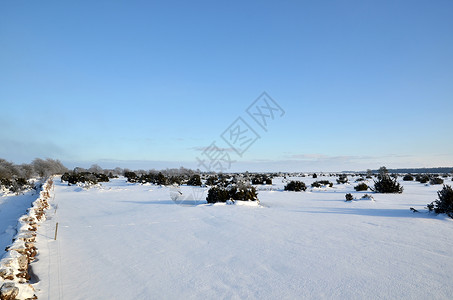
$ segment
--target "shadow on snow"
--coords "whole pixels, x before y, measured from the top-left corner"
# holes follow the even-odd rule
[[[298,212],[310,213],[315,214],[334,214],[357,215],[365,216],[386,217],[409,218],[415,218],[438,219],[445,219],[440,215],[432,214],[427,212],[421,211],[417,213],[412,212],[408,209],[371,209],[349,208],[330,208],[322,210],[298,210]]]

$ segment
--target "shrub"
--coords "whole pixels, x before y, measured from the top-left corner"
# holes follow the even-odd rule
[[[23,186],[28,184],[28,182],[25,178],[19,177],[21,178],[16,178],[15,180],[16,184],[20,185],[18,186]]]
[[[129,182],[135,183],[137,181],[138,177],[136,173],[134,172],[126,171],[124,174],[124,175],[127,179],[128,183]]]
[[[249,201],[254,201],[258,200],[257,195],[257,193],[255,187],[243,185],[241,186],[234,186],[229,189],[230,198],[234,200]]]
[[[132,180],[128,180],[131,182],[136,182],[144,184],[147,183],[155,183],[156,179],[156,178],[155,174],[151,173],[146,174],[146,173],[142,174],[141,173],[140,177],[132,177]],[[133,173],[132,176],[136,173],[134,172],[130,172]]]
[[[368,185],[364,183],[361,183],[359,184],[353,188],[357,191],[364,191],[368,190]]]
[[[206,199],[208,203],[226,202],[226,201],[231,199],[236,200],[247,201],[249,200],[254,201],[258,200],[257,195],[256,188],[249,186],[243,185],[241,186],[234,186],[227,188],[219,186],[215,186],[210,188]]]
[[[118,178],[118,176],[113,174],[114,173],[110,171],[108,175],[108,176],[110,179],[117,178]]]
[[[348,182],[348,178],[346,174],[341,174],[337,180],[336,180],[338,184],[344,184]]]
[[[413,181],[414,179],[414,177],[412,175],[408,174],[403,177],[403,181]]]
[[[421,183],[427,183],[429,180],[429,176],[425,174],[426,175],[416,175],[416,176],[415,180]]]
[[[179,176],[172,176],[168,178],[168,184],[172,185],[175,184],[180,185],[182,182],[182,178]]]
[[[74,172],[66,172],[62,175],[61,180],[61,182],[65,181],[68,182],[68,185],[80,183],[95,184],[99,182],[109,182],[109,178],[107,175],[100,173],[82,172],[78,173]]]
[[[396,178],[393,178],[386,174],[381,176],[378,180],[374,180],[374,189],[371,189],[374,191],[378,193],[402,193],[403,191],[403,187],[397,182]]]
[[[442,184],[444,183],[444,180],[442,178],[436,177],[434,177],[430,179],[430,183],[431,185]]]
[[[201,180],[200,175],[196,174],[194,175],[192,175],[189,180],[188,179],[187,185],[194,186],[201,186],[202,184]]]
[[[312,178],[317,178],[318,177],[316,173],[315,172],[312,176]]]
[[[218,181],[217,185],[227,187],[230,183],[231,179],[232,180],[231,176],[223,174],[220,174],[218,177]]]
[[[326,186],[332,187],[333,185],[333,183],[327,180],[322,180],[320,181],[316,181],[311,184],[312,187],[320,188],[321,187],[328,187]]]
[[[209,176],[206,181],[206,185],[211,186],[212,186],[216,185],[217,181],[217,177],[213,176]]]
[[[0,184],[4,186],[9,186],[13,183],[12,182],[10,179],[6,178],[0,178]]]
[[[30,164],[25,164],[17,165],[4,159],[0,158],[0,178],[5,178],[11,180],[19,178],[23,178],[27,180],[36,175],[41,177],[45,177],[56,174],[62,174],[67,171],[60,161],[56,160],[49,159],[49,158],[45,160],[37,158]],[[19,183],[16,184],[20,185]]]
[[[167,183],[167,179],[163,173],[161,172],[159,172],[156,178],[155,183],[159,185],[166,185]]]
[[[127,177],[129,182],[134,183],[142,183],[140,184],[150,183],[160,185],[170,185],[175,184],[179,185],[184,182],[191,180],[192,176],[187,175],[189,174],[178,173],[171,169],[169,171],[167,168],[166,175],[161,172],[158,173],[154,170],[149,171],[148,173],[144,170],[139,170],[134,172],[128,171],[124,172],[124,176]],[[194,178],[192,183],[196,183],[197,180]],[[141,175],[139,177],[137,173]]]
[[[366,199],[375,201],[374,200],[374,199],[372,195],[370,195],[366,194],[362,196],[361,199]]]
[[[73,173],[75,172],[69,173],[67,172],[62,175],[61,179],[62,183],[63,181],[67,181],[68,183],[68,185],[80,183],[89,183],[96,184],[97,182],[96,178],[91,176],[84,176],[84,173]]]
[[[209,188],[208,194],[206,199],[208,203],[226,202],[226,201],[230,199],[229,191],[225,188],[217,186],[216,186]]]
[[[345,195],[346,201],[352,201],[354,199],[352,194],[350,193],[348,193]]]
[[[453,191],[450,185],[444,185],[442,190],[438,191],[438,197],[439,199],[434,201],[427,205],[427,209],[428,208],[430,212],[433,211],[437,214],[442,213],[446,213],[449,217],[453,218]]]
[[[294,191],[298,192],[301,191],[305,191],[307,187],[306,186],[304,182],[298,181],[290,181],[284,188],[284,190],[290,191]]]
[[[102,173],[94,173],[94,174],[96,177],[99,183],[100,182],[109,182],[109,176],[106,175]]]
[[[11,190],[12,186],[13,188],[13,184],[12,180],[5,178],[0,178],[0,188],[4,188],[4,189],[12,191]]]
[[[19,194],[21,192],[27,189],[33,188],[34,185],[31,183],[29,183],[27,179],[20,177],[18,178],[14,178],[10,179],[4,178],[0,178],[0,188],[2,187],[5,189],[10,191],[10,192]]]
[[[267,176],[268,175],[263,174],[259,174],[252,178],[252,184],[272,184],[272,179]]]

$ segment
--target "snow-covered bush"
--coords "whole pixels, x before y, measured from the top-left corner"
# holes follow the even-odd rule
[[[255,187],[244,185],[237,186],[230,186],[226,188],[221,186],[215,186],[210,188],[206,199],[208,203],[226,202],[228,200],[254,201],[258,201],[257,193]]]
[[[218,181],[217,185],[227,187],[229,185],[232,180],[232,176],[224,174],[220,174],[218,177]]]
[[[4,178],[0,178],[0,190],[2,189],[10,192],[19,194],[22,191],[30,189],[34,187],[33,183],[30,182],[26,179],[21,177],[19,178],[14,178],[10,179]]]
[[[317,178],[318,177],[316,173],[315,172],[312,176],[312,178]]]
[[[68,185],[80,183],[91,184],[96,184],[100,182],[109,182],[109,177],[106,175],[102,173],[80,172],[81,173],[71,172],[67,172],[62,175],[61,180],[63,183],[64,181],[68,182]]]
[[[155,183],[159,185],[165,185],[169,182],[168,181],[165,175],[161,172],[160,171],[157,175]]]
[[[244,185],[240,185],[238,186],[232,186],[229,191],[231,199],[235,200],[248,201],[254,201],[258,200],[256,189],[255,187]]]
[[[0,189],[8,192],[19,193],[31,188],[34,188],[34,184],[29,180],[34,176],[46,177],[55,174],[61,174],[68,170],[57,160],[48,159],[44,160],[37,158],[30,164],[25,164],[17,165],[4,159],[0,158]]]
[[[192,175],[189,180],[188,179],[187,185],[194,186],[201,186],[202,184],[201,180],[200,175],[196,174],[194,175]]]
[[[364,195],[359,199],[370,200],[374,201],[374,197],[371,195],[366,194]]]
[[[183,180],[181,176],[172,176],[168,178],[168,184],[172,185],[174,184],[179,185],[181,184]]]
[[[430,179],[430,183],[431,185],[442,184],[444,183],[444,180],[442,178],[438,177],[433,177]]]
[[[393,178],[388,175],[389,174],[385,174],[380,176],[377,181],[375,179],[374,182],[374,188],[370,188],[374,191],[378,193],[402,193],[403,191],[403,187],[397,182],[396,178]]]
[[[357,191],[364,191],[368,190],[368,185],[364,183],[361,183],[359,184],[353,188]]]
[[[160,171],[152,170],[148,171],[142,170],[129,171],[131,170],[124,171],[123,176],[126,177],[128,182],[135,183],[147,184],[148,183],[160,185],[172,185],[174,184],[179,185],[185,183],[192,186],[202,186],[201,175],[199,174],[194,174],[194,171],[187,169],[181,168],[179,169],[168,169]]]
[[[379,168],[378,172],[378,176],[379,178],[384,177],[384,176],[389,174],[389,173],[388,169],[384,166],[383,166]]]
[[[337,179],[336,180],[338,184],[344,184],[348,182],[348,178],[346,174],[340,174],[339,178]]]
[[[289,191],[294,191],[298,192],[301,191],[305,191],[307,187],[306,186],[304,182],[298,181],[290,181],[284,188],[284,190]]]
[[[135,174],[136,173],[132,172],[133,173],[131,178],[133,179],[127,181],[133,182],[137,182],[142,184],[151,183],[155,183],[156,179],[156,178],[155,174],[151,173],[144,173],[139,176],[137,176],[134,180],[133,174]]]
[[[137,181],[138,177],[136,173],[131,171],[126,171],[125,170],[124,175],[127,179],[128,182],[135,183]]]
[[[438,191],[438,197],[439,199],[434,201],[427,205],[427,207],[430,211],[434,211],[436,214],[443,213],[447,214],[449,217],[453,218],[453,189],[448,185],[444,185],[442,190]]]
[[[415,181],[416,180],[418,182],[423,183],[427,183],[430,179],[428,175],[424,174],[425,175],[416,175]]]
[[[206,185],[209,186],[213,186],[217,184],[217,177],[215,176],[209,176],[206,180]]]
[[[352,194],[350,193],[348,193],[345,195],[346,201],[352,201],[354,199]]]
[[[216,186],[209,188],[208,194],[206,199],[208,203],[226,202],[226,201],[230,199],[229,191],[225,188],[217,186]]]
[[[265,174],[256,174],[252,179],[252,184],[267,184],[271,185],[272,183],[272,179]]]
[[[316,181],[311,184],[311,187],[317,187],[315,188],[326,187],[332,187],[333,185],[333,183],[327,180],[322,180],[320,181]]]
[[[34,184],[28,180],[36,174],[34,169],[31,164],[27,164],[17,165],[13,163],[0,158],[0,190],[7,192],[15,193],[19,194],[19,193],[29,189],[34,188]]]
[[[408,174],[403,177],[403,181],[413,181],[414,179],[414,177],[412,175]]]

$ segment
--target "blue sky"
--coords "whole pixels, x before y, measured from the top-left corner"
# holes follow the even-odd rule
[[[453,166],[453,144],[451,123],[453,112],[453,1],[440,1],[160,1],[1,1],[0,6],[0,157],[18,163],[29,162],[36,157],[60,159],[68,166],[99,164],[104,167],[118,166],[136,168],[197,167],[196,159],[204,148],[214,141],[234,159],[231,170],[341,171],[374,168],[449,166]],[[261,136],[242,156],[238,156],[220,136],[237,117],[242,117]],[[249,118],[245,110],[265,90],[285,111],[284,116],[273,119],[266,132]]]

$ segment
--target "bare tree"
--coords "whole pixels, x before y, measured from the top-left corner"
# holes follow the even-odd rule
[[[20,177],[27,179],[31,178],[35,173],[35,171],[33,165],[29,164],[21,164],[18,168],[20,172]]]
[[[17,167],[17,166],[12,163],[0,158],[0,178],[4,178],[9,179],[13,178],[15,176],[20,176],[20,173]]]
[[[67,171],[67,169],[59,160],[55,160],[48,158],[45,160],[39,158],[35,158],[37,159],[33,160],[32,164],[37,174],[41,177],[47,177],[54,174],[62,174]]]
[[[95,173],[102,173],[103,171],[103,169],[97,164],[93,164],[88,170],[88,172]]]
[[[385,174],[386,176],[389,172],[388,169],[384,166],[383,166],[379,168],[379,174],[382,178]]]

